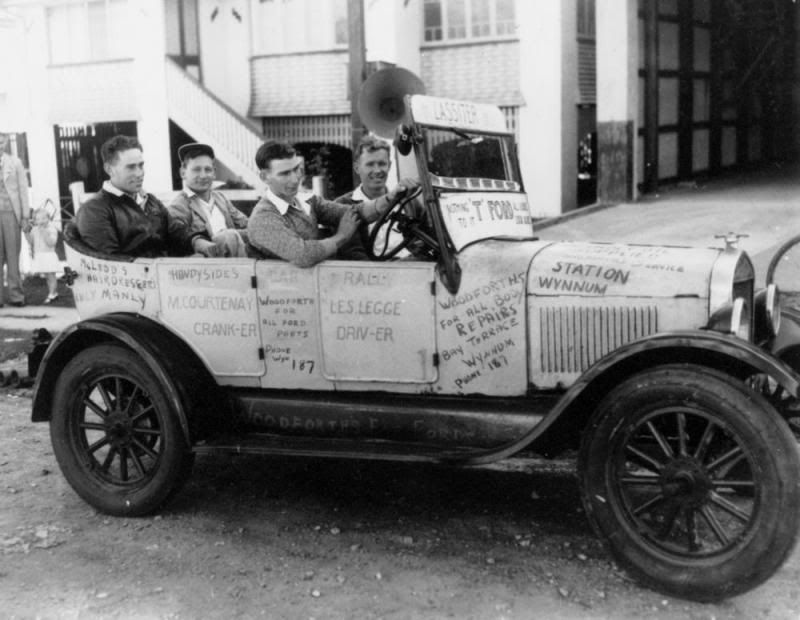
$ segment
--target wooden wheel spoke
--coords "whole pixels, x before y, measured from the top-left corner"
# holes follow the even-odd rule
[[[751,514],[743,510],[727,499],[714,492],[710,493],[710,500],[715,506],[729,514],[743,523],[749,523],[751,516]]]
[[[740,446],[736,445],[731,449],[706,466],[708,473],[711,474],[724,467],[728,470],[746,458]]]
[[[636,475],[632,476],[625,476],[620,479],[621,483],[626,486],[658,486],[661,484],[659,478],[655,476],[639,476]]]
[[[124,447],[120,449],[120,477],[122,481],[126,482],[129,480],[128,465],[128,456],[129,450]]]
[[[687,542],[689,551],[696,552],[701,549],[701,544],[697,528],[696,514],[693,510],[689,510],[686,515]]]
[[[154,411],[154,406],[150,403],[140,411],[131,417],[131,423],[135,423],[143,417],[149,414]]]
[[[724,479],[722,480],[716,480],[712,481],[712,486],[717,490],[728,488],[743,489],[754,490],[756,487],[754,480],[734,480]]]
[[[678,441],[678,452],[679,456],[688,456],[688,432],[686,426],[686,416],[683,412],[677,413]]]
[[[106,435],[95,442],[88,446],[87,451],[91,454],[95,453],[99,449],[109,444],[109,439]],[[107,469],[104,462],[103,469]]]
[[[141,461],[140,457],[136,454],[135,450],[128,450],[127,452],[129,453],[135,469],[139,476],[139,477],[143,478],[146,476],[146,472],[144,466]],[[145,448],[139,444],[138,447]]]
[[[727,546],[730,541],[725,532],[724,528],[715,515],[711,511],[707,505],[705,505],[700,509],[700,513],[713,532],[717,539],[723,546]]]
[[[631,461],[657,474],[661,471],[663,464],[629,443],[625,448],[627,454],[627,458]]]
[[[117,454],[117,448],[112,445],[101,465],[101,469],[106,472],[110,469],[111,463],[112,465],[114,459]]]
[[[672,459],[675,455],[673,450],[667,440],[651,421],[646,422],[647,428],[656,440],[663,453],[668,459]]]
[[[633,509],[631,513],[635,516],[639,516],[646,513],[653,507],[665,501],[665,498],[662,493],[659,493],[654,496]]]
[[[678,522],[681,509],[679,505],[675,504],[671,509],[666,512],[663,525],[656,535],[661,540],[665,540],[668,538]]]
[[[694,458],[701,462],[704,461],[707,450],[713,439],[716,432],[716,426],[710,421],[708,421],[694,454]]]
[[[84,421],[79,424],[78,427],[83,430],[93,431],[97,431],[106,432],[106,425],[101,423],[89,422]]]
[[[141,391],[139,385],[134,385],[134,389],[128,399],[123,412],[126,415],[130,415],[130,410],[132,405],[135,401],[139,392]]]
[[[102,382],[98,382],[95,386],[101,397],[108,413],[114,409],[110,396],[107,391]]]
[[[151,458],[155,460],[158,456],[158,454],[138,440],[139,439],[134,438],[132,443],[144,453]]]
[[[85,397],[82,402],[87,407],[93,411],[98,417],[102,418],[106,418],[109,410],[108,409],[104,410],[97,404],[88,397]],[[104,400],[105,403],[105,397]]]

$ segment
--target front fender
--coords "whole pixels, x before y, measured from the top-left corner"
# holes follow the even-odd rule
[[[119,313],[103,315],[76,323],[61,332],[47,349],[37,372],[32,402],[32,421],[49,421],[53,404],[52,395],[61,370],[78,352],[101,342],[117,342],[134,351],[159,381],[178,416],[187,444],[191,445],[201,427],[197,424],[190,424],[190,417],[195,418],[193,410],[195,404],[202,404],[211,409],[216,403],[216,382],[194,353],[176,336],[152,320],[136,315]],[[197,396],[198,392],[204,393],[202,397]],[[186,389],[191,386],[191,393]]]
[[[505,458],[527,448],[545,455],[557,454],[566,447],[578,445],[582,431],[587,425],[596,406],[613,387],[638,372],[664,364],[695,364],[715,369],[741,380],[755,374],[767,374],[795,398],[800,391],[800,377],[787,365],[774,357],[770,353],[736,337],[711,331],[686,331],[655,334],[619,348],[592,366],[567,390],[547,416],[525,435],[500,449],[471,457],[468,464],[479,465]]]

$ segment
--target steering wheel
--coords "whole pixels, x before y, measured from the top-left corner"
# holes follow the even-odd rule
[[[406,208],[423,191],[420,187],[387,210],[371,225],[371,229],[360,227],[363,245],[370,259],[378,261],[385,261],[394,258],[398,253],[409,245],[418,235],[413,234],[420,221],[412,209],[410,214]],[[395,232],[402,232],[403,240],[396,245],[390,247],[390,233]],[[375,252],[375,244],[382,233],[382,240],[378,253]]]

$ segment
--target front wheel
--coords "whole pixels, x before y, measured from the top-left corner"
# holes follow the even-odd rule
[[[193,456],[183,436],[177,413],[159,382],[135,353],[119,345],[103,344],[82,351],[65,366],[55,386],[50,431],[55,456],[67,481],[82,498],[101,512],[118,516],[139,516],[156,510],[174,494],[188,477],[193,463]]]
[[[673,595],[696,600],[715,600],[745,592],[769,578],[782,564],[795,543],[800,495],[798,484],[800,465],[796,442],[785,424],[763,397],[721,373],[695,365],[665,366],[642,372],[620,384],[601,403],[584,438],[579,457],[582,499],[588,519],[622,566],[648,585]]]

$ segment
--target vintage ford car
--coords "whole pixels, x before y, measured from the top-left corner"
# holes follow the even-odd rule
[[[734,246],[713,249],[536,240],[514,153],[513,139],[498,108],[416,95],[407,98],[397,141],[401,170],[414,172],[422,183],[421,210],[398,205],[371,234],[388,226],[402,232],[402,244],[377,248],[373,262],[326,261],[306,270],[278,260],[171,258],[112,261],[92,253],[68,230],[68,257],[80,321],[57,335],[37,366],[32,420],[49,421],[55,455],[66,478],[83,500],[111,515],[142,515],[158,509],[182,486],[197,454],[221,451],[296,456],[418,461],[475,466],[533,453],[551,457],[576,448],[585,515],[618,561],[645,584],[679,596],[707,600],[741,593],[764,581],[784,562],[796,539],[800,501],[798,448],[786,422],[756,386],[771,382],[791,398],[798,397],[798,376],[768,352],[780,314],[774,289],[755,294],[753,264]],[[388,260],[406,243],[415,250],[411,258]]]

